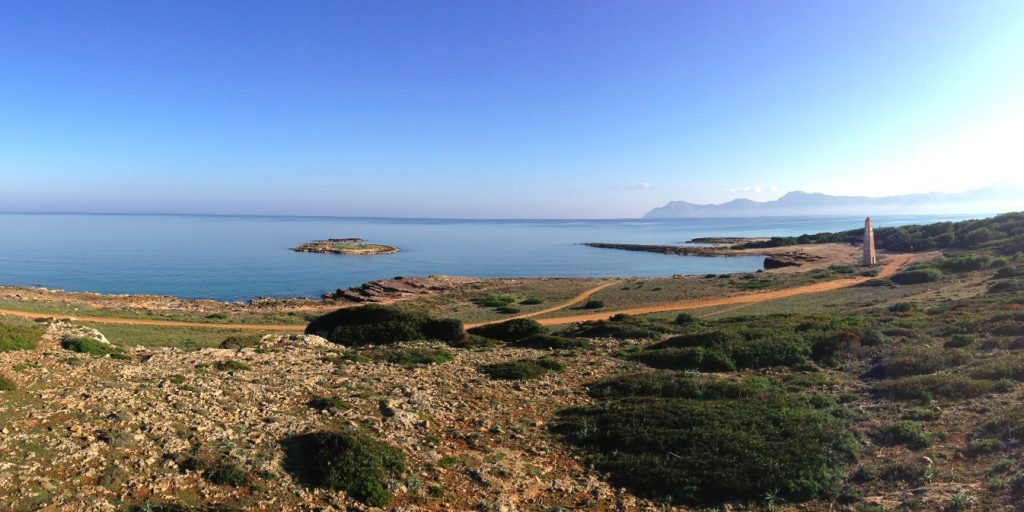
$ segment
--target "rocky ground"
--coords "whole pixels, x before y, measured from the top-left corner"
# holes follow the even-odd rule
[[[557,376],[519,382],[491,380],[474,369],[481,364],[542,355],[544,351],[504,348],[485,351],[457,350],[455,362],[412,369],[385,363],[340,361],[340,348],[313,336],[267,337],[258,348],[230,350],[127,349],[127,361],[70,352],[57,342],[68,330],[51,328],[37,350],[0,353],[0,371],[16,383],[18,390],[5,392],[0,407],[0,510],[123,510],[142,503],[229,504],[249,510],[344,510],[366,508],[341,493],[310,489],[299,484],[288,469],[288,440],[300,434],[345,425],[357,425],[401,448],[410,460],[406,478],[396,486],[396,510],[551,510],[556,509],[621,510],[653,507],[609,486],[586,468],[547,431],[546,423],[556,409],[588,401],[581,384],[613,373],[627,363],[608,357],[608,348],[564,359],[568,369]],[[239,487],[212,484],[183,462],[200,453],[235,461],[253,477],[251,485]],[[352,406],[347,410],[324,413],[308,406],[312,397],[337,396]],[[231,359],[249,368],[217,370],[217,363]]]

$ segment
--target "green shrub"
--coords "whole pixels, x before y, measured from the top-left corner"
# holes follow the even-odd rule
[[[870,347],[884,345],[887,340],[885,334],[878,330],[872,329],[860,332],[860,337],[861,345]]]
[[[388,488],[389,482],[397,480],[406,469],[405,456],[399,449],[360,432],[347,431],[343,432],[319,432],[296,437],[286,441],[286,457],[290,463],[285,465],[294,471],[301,473],[304,479],[313,486],[327,489],[344,491],[347,495],[370,506],[383,507],[389,504],[394,496]]]
[[[916,407],[912,407],[903,411],[901,418],[906,420],[923,421],[933,421],[938,420],[941,416],[941,412],[936,409],[929,409]]]
[[[535,320],[527,318],[521,319],[513,319],[499,323],[483,325],[468,330],[472,334],[509,343],[537,334],[546,334],[549,330]]]
[[[589,338],[610,338],[623,340],[630,339],[658,339],[663,333],[670,332],[670,329],[664,327],[646,320],[628,315],[618,314],[607,320],[591,321],[581,323],[564,331],[567,336]]]
[[[230,360],[225,360],[216,362],[213,366],[216,370],[223,371],[240,371],[251,370],[251,366],[243,362],[229,359]]]
[[[248,472],[238,464],[230,462],[220,462],[204,471],[203,475],[206,480],[217,485],[223,485],[235,487],[241,487],[251,485],[252,479]]]
[[[501,306],[495,309],[497,313],[504,314],[514,314],[522,312],[519,308],[513,306]]]
[[[841,332],[831,336],[819,338],[812,347],[811,356],[813,360],[825,366],[836,367],[842,365],[852,358],[862,355],[862,347],[861,338],[855,334],[847,332]]]
[[[486,349],[495,347],[499,345],[500,341],[469,333],[464,336],[463,339],[456,342],[450,342],[449,345],[456,348],[471,349]]]
[[[944,341],[943,348],[960,348],[969,347],[973,345],[975,341],[974,337],[967,335],[959,334],[953,336],[945,342]]]
[[[560,410],[552,428],[570,442],[584,447],[599,470],[609,473],[613,484],[623,486],[642,497],[703,506],[742,500],[759,500],[770,492],[791,502],[829,496],[837,491],[848,465],[856,459],[857,443],[847,423],[799,401],[750,383],[712,379],[691,379],[674,375],[625,376],[593,385],[591,391],[601,405]]]
[[[891,280],[897,284],[902,285],[907,285],[928,283],[935,282],[942,280],[943,274],[941,270],[934,268],[925,268],[927,269],[912,270],[900,272],[893,275]]]
[[[557,361],[550,359],[524,359],[508,362],[491,364],[480,367],[480,370],[491,378],[501,380],[523,380],[534,379],[553,372],[557,372],[563,370],[564,366]]]
[[[322,411],[328,411],[332,412],[349,410],[352,406],[338,396],[328,396],[326,397],[315,397],[310,400],[308,404],[311,408]]]
[[[36,344],[45,331],[41,327],[34,325],[24,325],[16,323],[12,323],[0,322],[0,352],[19,350],[30,350],[35,348]]]
[[[512,345],[518,347],[540,349],[587,349],[592,348],[591,342],[581,339],[570,338],[547,334],[535,334],[513,342]]]
[[[881,426],[878,430],[875,437],[878,442],[883,445],[888,446],[904,445],[911,449],[917,450],[930,446],[933,440],[932,436],[924,432],[920,424],[914,421],[904,420],[901,420]]]
[[[970,370],[969,374],[971,378],[993,381],[997,381],[1003,379],[1008,379],[1016,381],[1024,381],[1024,358],[1020,357],[1004,356],[984,361]]]
[[[516,297],[508,294],[503,294],[491,293],[487,295],[473,300],[474,303],[482,307],[497,307],[506,306],[516,302]]]
[[[454,354],[447,350],[436,348],[401,348],[399,349],[380,350],[366,354],[370,359],[377,361],[382,361],[405,366],[423,366],[433,364],[443,364],[451,361],[455,359]]]
[[[872,368],[867,376],[875,378],[892,378],[928,374],[970,363],[973,359],[971,353],[960,349],[939,350],[930,350],[913,347],[898,350],[886,355],[876,364]]]
[[[926,402],[936,398],[955,400],[974,398],[996,392],[998,387],[993,382],[974,379],[966,376],[951,374],[934,374],[932,375],[918,375],[896,379],[876,384],[872,389],[878,396],[895,400]]]
[[[1003,448],[1003,443],[998,439],[990,438],[974,439],[967,445],[966,453],[972,457],[979,457],[1000,452]]]
[[[538,305],[544,303],[544,299],[537,297],[528,297],[519,302],[522,305]]]
[[[891,313],[905,313],[910,312],[916,309],[916,307],[913,303],[905,302],[901,302],[892,305],[888,308]]]
[[[119,347],[90,338],[72,338],[61,341],[62,348],[75,352],[88,354],[97,357],[108,355],[115,358],[118,356],[125,357],[124,351]]]
[[[700,319],[693,315],[688,313],[678,313],[674,320],[674,324],[682,326],[693,326],[700,325],[701,323]]]
[[[6,392],[13,391],[17,389],[16,383],[12,380],[4,376],[0,376],[0,392]]]
[[[225,349],[230,349],[239,350],[243,348],[251,348],[258,347],[263,337],[263,334],[240,334],[238,335],[233,335],[228,337],[220,343],[220,348]]]
[[[605,303],[601,300],[591,299],[584,303],[581,307],[583,309],[600,309],[605,307]]]
[[[335,343],[353,346],[360,346],[378,344],[391,344],[422,339],[435,339],[446,342],[453,343],[461,341],[465,335],[460,321],[452,319],[434,319],[423,313],[404,311],[394,307],[377,305],[369,305],[360,307],[340,309],[314,319],[307,327],[305,332],[323,337]]]

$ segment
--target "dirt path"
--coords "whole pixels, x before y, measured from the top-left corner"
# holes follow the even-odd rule
[[[42,318],[50,318],[85,323],[117,324],[122,325],[143,325],[154,326],[211,328],[230,330],[249,330],[299,332],[305,330],[305,325],[269,324],[231,324],[138,319],[132,319],[112,317],[80,316],[4,309],[0,309],[0,315],[6,315],[31,319]]]
[[[469,324],[465,326],[467,329],[484,325],[499,323],[514,319],[529,318],[539,316],[564,309],[588,299],[594,294],[601,290],[610,286],[622,282],[618,280],[613,280],[587,290],[572,298],[568,301],[552,307],[533,312],[506,317],[492,321]]]
[[[626,314],[635,315],[727,305],[761,302],[807,294],[831,291],[859,284],[871,278],[857,277],[829,281],[791,288],[708,299],[701,299],[563,317],[537,319],[542,325],[560,325],[578,322],[607,319],[616,314]],[[87,323],[204,328],[232,330],[245,330],[291,332],[302,332],[306,325],[268,324],[228,324],[88,316],[76,316],[4,309],[0,309],[0,314],[26,318],[52,318]],[[542,310],[483,323],[467,324],[467,328],[505,321],[510,319],[535,317],[560,310],[586,300],[595,293],[621,281],[610,281],[583,292],[564,303]],[[891,277],[901,267],[919,255],[909,254],[889,255],[878,277]]]
[[[750,293],[717,298],[701,299],[616,310],[554,318],[537,319],[540,324],[549,326],[607,319],[618,314],[638,315],[726,305],[756,303],[808,294],[832,291],[860,284],[872,278],[868,277],[854,277],[834,280],[784,289]],[[877,278],[889,278],[917,255],[911,254],[889,255]]]

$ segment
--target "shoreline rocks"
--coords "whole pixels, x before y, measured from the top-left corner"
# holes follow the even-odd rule
[[[292,251],[302,252],[332,254],[359,255],[393,254],[399,252],[399,248],[381,244],[371,244],[360,238],[330,238],[323,240],[319,240],[308,242],[296,247],[291,248]]]

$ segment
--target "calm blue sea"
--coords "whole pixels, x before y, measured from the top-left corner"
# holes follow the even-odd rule
[[[755,236],[790,235],[852,229],[862,226],[863,218],[771,218],[660,220],[446,220],[233,216],[29,214],[0,214],[0,284],[41,286],[79,292],[168,294],[189,298],[237,300],[259,297],[319,296],[322,292],[398,275],[446,274],[491,277],[588,276],[655,276],[752,271],[762,267],[762,257],[715,258],[678,256],[588,248],[577,244],[584,242],[610,242],[672,244],[703,236]],[[294,253],[287,248],[310,240],[332,237],[356,237],[400,247],[403,251],[395,255],[349,256]],[[876,227],[961,219],[967,216],[876,217]]]

